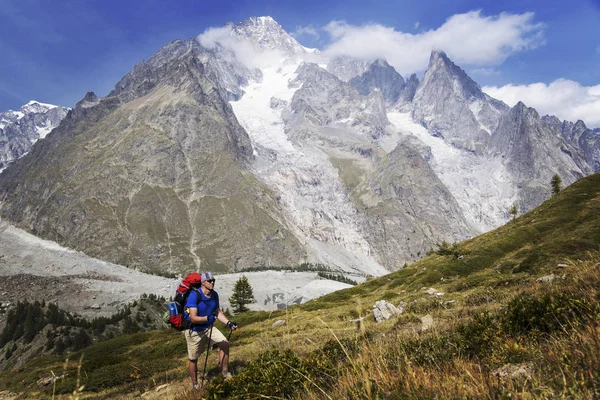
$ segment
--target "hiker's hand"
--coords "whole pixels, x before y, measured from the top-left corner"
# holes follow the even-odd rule
[[[215,315],[211,315],[207,317],[207,321],[210,325],[214,324],[215,319],[216,321],[216,317]]]
[[[226,324],[233,330],[236,330],[238,327],[237,323],[230,321]]]

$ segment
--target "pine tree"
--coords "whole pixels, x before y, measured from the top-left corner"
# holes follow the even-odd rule
[[[249,311],[249,309],[245,306],[256,301],[254,297],[252,288],[248,280],[245,276],[242,276],[235,284],[232,295],[229,299],[232,307],[235,314],[237,314]]]
[[[551,182],[552,190],[552,194],[555,195],[559,193],[561,189],[562,180],[560,176],[557,174],[556,174],[552,177]]]
[[[512,217],[513,221],[515,219],[518,213],[518,207],[516,201],[511,207],[508,212]]]

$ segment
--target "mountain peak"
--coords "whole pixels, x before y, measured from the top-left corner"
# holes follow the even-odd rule
[[[380,89],[386,102],[391,105],[396,103],[400,96],[405,85],[403,77],[391,66],[385,60],[377,59],[369,66],[369,69],[359,76],[352,78],[349,82],[360,94],[367,95],[375,89]]]
[[[233,26],[233,34],[241,38],[246,38],[263,50],[279,50],[289,55],[306,53],[306,50],[292,37],[270,16],[263,16],[261,17],[251,17],[244,21]]]
[[[55,105],[43,103],[33,100],[31,100],[26,104],[21,107],[19,111],[23,113],[36,113],[45,112],[50,111],[48,110],[58,107]]]
[[[437,62],[443,62],[448,63],[446,62],[452,63],[449,59],[444,51],[440,50],[432,50],[430,57],[430,64]]]
[[[446,80],[454,82],[453,86],[455,91],[458,90],[461,92],[461,96],[467,99],[471,98],[482,99],[484,96],[479,85],[468,76],[467,73],[449,59],[445,52],[438,50],[431,51],[430,62],[426,74],[425,80],[435,81]]]

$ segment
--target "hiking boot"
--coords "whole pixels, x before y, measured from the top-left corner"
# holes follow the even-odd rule
[[[222,374],[225,380],[229,380],[233,378],[233,377],[231,373],[227,371],[228,372],[223,372]]]

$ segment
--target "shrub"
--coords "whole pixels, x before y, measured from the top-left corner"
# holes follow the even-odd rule
[[[516,298],[509,303],[506,311],[502,318],[502,328],[507,332],[515,334],[522,334],[531,332],[546,333],[551,333],[564,330],[581,325],[589,320],[598,313],[597,305],[592,305],[586,298],[568,293],[558,293],[556,294],[547,294],[537,297],[523,295]]]
[[[232,380],[226,381],[219,377],[212,380],[209,386],[209,398],[214,399],[239,398],[250,398],[259,394],[268,394],[277,398],[287,398],[291,397],[304,386],[308,372],[299,357],[292,350],[286,350],[282,352],[278,350],[272,350],[262,354],[255,360],[247,364],[245,368]]]

